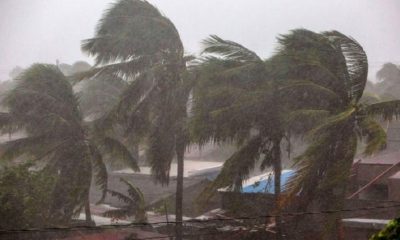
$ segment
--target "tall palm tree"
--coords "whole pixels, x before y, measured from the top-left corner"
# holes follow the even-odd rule
[[[126,134],[140,136],[147,140],[147,159],[152,167],[152,171],[156,181],[167,185],[169,181],[169,173],[171,162],[176,154],[178,165],[176,208],[177,230],[177,238],[181,239],[182,204],[183,178],[183,161],[187,138],[185,127],[186,123],[186,106],[191,84],[186,79],[186,63],[183,46],[178,33],[173,23],[148,2],[140,0],[119,0],[105,12],[97,27],[95,37],[84,41],[82,46],[82,50],[95,57],[95,67],[80,78],[106,74],[113,74],[123,78],[128,84],[118,103],[108,114],[98,121],[103,130],[112,129],[113,125],[119,123],[126,127]]]
[[[249,176],[250,171],[254,169],[261,159],[261,171],[268,167],[272,167],[274,174],[275,203],[277,207],[281,191],[281,168],[282,142],[290,142],[291,131],[296,128],[287,119],[293,106],[293,102],[307,104],[303,96],[305,93],[324,96],[331,92],[309,81],[295,78],[289,79],[282,73],[275,70],[281,66],[281,60],[278,56],[265,60],[261,59],[257,54],[241,45],[232,41],[222,39],[217,36],[212,36],[204,41],[204,57],[196,69],[198,78],[193,93],[194,104],[191,124],[193,137],[195,142],[202,144],[212,141],[217,143],[234,141],[238,143],[239,148],[230,158],[225,161],[222,171],[214,182],[207,188],[202,196],[207,199],[218,188],[228,185],[236,189],[240,189],[243,181]],[[280,236],[280,220],[277,219],[278,236]]]
[[[87,221],[91,221],[89,204],[89,191],[93,172],[96,185],[100,186],[103,192],[102,200],[105,196],[107,188],[107,171],[101,154],[106,152],[116,157],[124,159],[134,170],[139,170],[136,162],[124,146],[114,139],[104,135],[100,136],[92,131],[92,127],[83,121],[77,98],[73,93],[72,86],[67,79],[55,65],[35,64],[18,76],[16,87],[9,92],[2,103],[8,111],[1,114],[0,126],[2,131],[10,134],[22,132],[22,137],[5,142],[0,145],[1,152],[0,157],[1,161],[10,161],[18,158],[31,160],[38,164],[38,168],[42,168],[55,173],[57,177],[54,190],[51,194],[53,199],[50,209],[53,214],[52,218],[58,223],[68,223],[75,214],[85,207]]]
[[[385,147],[386,141],[386,133],[373,117],[379,117],[390,120],[394,117],[398,117],[400,113],[400,101],[381,102],[369,105],[360,102],[367,81],[368,69],[367,55],[360,44],[355,40],[337,31],[317,33],[302,29],[297,29],[286,35],[281,36],[279,40],[281,48],[278,54],[281,62],[285,64],[285,73],[288,78],[293,77],[308,79],[334,93],[331,98],[324,98],[317,102],[315,106],[323,110],[319,116],[321,122],[306,134],[309,144],[308,148],[295,160],[297,169],[296,173],[289,182],[288,187],[292,196],[299,194],[306,204],[316,199],[322,209],[338,209],[342,207],[346,191],[346,184],[356,151],[358,141],[362,140],[366,142],[364,154],[369,155]],[[325,239],[336,239],[336,220],[339,216],[335,215],[333,221],[329,218],[327,223],[332,227]],[[302,119],[306,119],[311,116],[304,115]]]

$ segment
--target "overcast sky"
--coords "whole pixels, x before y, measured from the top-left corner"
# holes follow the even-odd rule
[[[168,17],[173,21],[180,33],[187,52],[196,53],[200,50],[200,41],[211,34],[216,34],[223,38],[236,41],[255,51],[260,55],[266,58],[272,54],[276,46],[276,35],[287,33],[291,29],[302,27],[315,31],[337,30],[353,37],[360,42],[368,54],[370,65],[370,78],[374,78],[376,72],[383,63],[390,61],[400,65],[400,0],[241,0],[149,0],[154,4]],[[80,44],[82,40],[93,36],[95,26],[103,11],[113,1],[109,0],[0,0],[0,80],[6,80],[11,69],[16,66],[27,67],[34,62],[53,63],[58,59],[62,62],[70,64],[78,60],[85,60],[91,63],[91,60],[80,51]]]

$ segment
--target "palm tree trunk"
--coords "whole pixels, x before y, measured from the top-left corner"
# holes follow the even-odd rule
[[[279,201],[281,190],[281,173],[282,169],[281,164],[281,149],[280,145],[281,141],[281,138],[277,138],[273,140],[273,150],[272,148],[273,156],[273,160],[274,182],[274,191],[275,205],[275,209],[279,212],[280,212],[279,205]],[[281,219],[279,216],[275,218],[276,224],[276,238],[277,240],[281,240],[282,238],[282,232]]]
[[[182,228],[183,212],[182,207],[183,209],[183,189],[184,167],[184,157],[185,145],[183,139],[179,139],[177,142],[176,150],[177,156],[177,176],[176,197],[176,206],[175,210],[176,222],[176,239],[178,240],[182,240]]]
[[[88,195],[85,205],[85,218],[86,222],[88,225],[92,225],[93,223],[93,221],[91,215],[90,205],[89,196],[89,192]]]

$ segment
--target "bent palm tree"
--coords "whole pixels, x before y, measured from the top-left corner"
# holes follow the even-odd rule
[[[130,182],[122,178],[119,180],[128,186],[128,196],[118,192],[111,190],[106,191],[111,194],[111,196],[117,197],[121,201],[127,204],[121,208],[117,209],[110,210],[104,213],[104,216],[109,217],[120,219],[123,219],[131,216],[135,216],[135,222],[142,223],[147,221],[144,197],[140,189],[131,184]]]
[[[285,75],[276,71],[276,67],[280,67],[280,59],[276,57],[267,60],[263,60],[252,51],[237,43],[222,39],[216,36],[212,36],[204,41],[205,48],[203,53],[207,54],[197,67],[198,78],[194,92],[194,114],[191,121],[194,140],[202,145],[210,141],[217,142],[236,141],[240,147],[230,158],[225,161],[222,171],[214,182],[207,188],[202,196],[203,200],[208,198],[218,188],[228,185],[236,189],[240,189],[243,182],[261,159],[261,170],[271,166],[274,173],[275,202],[277,206],[281,190],[281,168],[282,142],[290,141],[290,129],[286,118],[293,107],[294,100],[287,97],[302,96],[306,93],[313,93],[325,96],[327,91],[309,81],[301,80],[287,79]],[[305,100],[298,97],[294,102],[306,104]],[[280,236],[280,222],[277,218],[278,236]]]
[[[8,141],[0,145],[1,152],[0,157],[1,161],[10,161],[19,157],[24,157],[38,163],[46,169],[55,173],[57,177],[55,187],[52,193],[52,204],[49,208],[53,214],[52,218],[57,222],[66,223],[85,206],[87,220],[90,221],[89,192],[93,171],[96,183],[104,193],[101,200],[105,197],[107,186],[107,172],[101,153],[106,152],[116,157],[124,159],[134,170],[138,170],[136,162],[124,146],[117,141],[107,136],[99,136],[93,132],[91,126],[84,123],[78,104],[77,98],[72,91],[72,87],[66,78],[55,65],[34,64],[20,75],[15,88],[8,93],[3,102],[8,111],[1,114],[0,126],[2,131],[9,133],[23,132],[23,137]]]
[[[186,105],[190,89],[190,85],[184,76],[186,71],[186,62],[183,55],[184,51],[179,35],[173,23],[148,2],[140,0],[120,0],[113,5],[104,14],[98,25],[95,38],[83,41],[82,50],[96,58],[96,65],[92,70],[81,76],[81,78],[109,74],[121,77],[129,84],[123,93],[119,102],[108,114],[98,121],[102,129],[112,129],[113,125],[118,123],[126,127],[126,134],[141,137],[147,140],[147,159],[150,163],[155,180],[163,184],[169,184],[169,173],[171,162],[176,154],[178,163],[177,192],[176,202],[177,238],[181,239],[182,204],[183,178],[183,160],[187,139],[185,128],[186,116]]]
[[[296,158],[297,173],[290,181],[288,186],[292,195],[299,193],[308,204],[312,200],[318,199],[322,209],[341,209],[346,190],[346,184],[356,151],[358,139],[363,139],[366,143],[364,154],[369,155],[383,148],[386,143],[386,133],[374,119],[375,115],[389,120],[394,116],[398,117],[400,113],[400,101],[381,102],[370,105],[359,103],[367,81],[368,65],[367,56],[360,44],[353,39],[335,31],[330,32],[316,33],[306,30],[300,29],[280,38],[281,49],[279,55],[282,62],[286,63],[285,74],[289,77],[300,77],[309,79],[320,86],[331,90],[335,97],[322,99],[317,104],[322,109],[329,112],[328,116],[322,117],[323,121],[307,133],[309,145],[305,152]],[[336,239],[336,222],[329,221],[333,229],[325,239]],[[306,119],[310,116],[304,116],[299,119]]]

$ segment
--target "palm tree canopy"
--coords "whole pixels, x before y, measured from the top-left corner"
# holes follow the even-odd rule
[[[160,13],[156,8],[146,1],[138,0],[120,0],[115,3],[104,14],[96,30],[96,37],[83,41],[82,50],[96,58],[96,67],[89,71],[78,76],[79,79],[108,74],[120,77],[129,84],[122,93],[118,102],[109,113],[98,121],[99,129],[112,131],[116,124],[120,124],[125,127],[127,136],[134,135],[146,141],[148,147],[146,156],[150,163],[155,180],[164,184],[168,183],[170,163],[175,155],[175,151],[178,129],[182,129],[184,119],[186,115],[186,104],[190,89],[190,85],[183,76],[186,69],[183,46],[178,33],[171,21]]]
[[[102,158],[102,152],[106,151],[117,157],[122,157],[131,162],[132,168],[137,169],[136,161],[125,151],[111,151],[107,151],[105,138],[99,138],[97,134],[93,134],[92,128],[83,122],[77,98],[74,94],[71,85],[66,78],[56,66],[43,64],[34,64],[20,75],[15,88],[8,93],[3,102],[8,112],[1,114],[1,123],[0,127],[3,132],[11,133],[22,132],[23,137],[8,141],[0,145],[1,152],[0,158],[3,162],[13,160],[19,157],[37,162],[45,163],[44,168],[55,173],[57,177],[56,185],[52,194],[54,200],[51,208],[55,219],[62,221],[69,221],[72,215],[80,211],[86,201],[92,178],[92,172],[94,173],[97,185],[102,189],[104,198],[107,187],[107,171]],[[123,145],[114,144],[121,150],[125,149]]]
[[[364,154],[369,155],[384,148],[386,143],[386,134],[379,124],[375,122],[374,117],[382,117],[386,119],[397,117],[400,109],[397,101],[381,103],[377,103],[370,105],[360,103],[367,80],[368,67],[367,56],[360,44],[355,40],[336,31],[317,33],[302,29],[298,29],[280,37],[280,50],[276,56],[282,62],[286,63],[286,69],[278,69],[291,78],[296,76],[307,79],[314,83],[330,90],[338,97],[334,98],[323,98],[317,103],[318,108],[324,111],[325,117],[306,135],[310,145],[305,152],[296,158],[297,173],[287,185],[294,195],[301,191],[304,196],[312,197],[315,192],[318,197],[322,197],[329,208],[339,205],[340,201],[326,193],[336,189],[343,194],[343,184],[346,180],[357,149],[357,138],[366,142]],[[311,116],[306,115],[299,119],[307,119]]]
[[[110,7],[104,14],[98,24],[94,38],[85,40],[82,45],[82,50],[90,55],[95,57],[96,66],[111,64],[107,69],[114,73],[116,72],[129,75],[140,72],[150,64],[158,63],[162,59],[164,55],[176,54],[183,55],[183,47],[178,33],[175,27],[170,20],[162,15],[156,8],[146,1],[142,0],[119,0]]]

